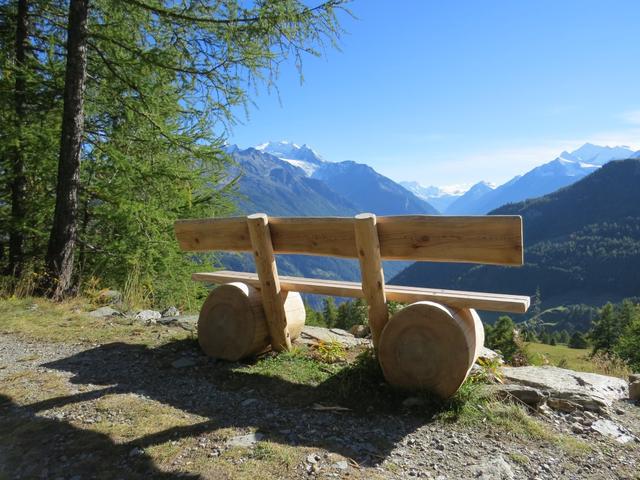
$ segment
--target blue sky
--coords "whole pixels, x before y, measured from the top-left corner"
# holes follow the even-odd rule
[[[278,82],[279,96],[262,89],[254,99],[257,106],[249,108],[249,116],[233,129],[230,141],[246,148],[266,141],[284,139],[308,144],[330,161],[353,160],[369,164],[394,180],[416,180],[426,185],[466,184],[484,180],[500,183],[585,142],[640,147],[640,1],[634,0],[417,0],[409,1],[355,0],[350,6],[357,19],[344,18],[343,27],[349,32],[341,38],[341,52],[328,50],[322,59],[306,58],[303,65],[304,81],[302,85],[293,64],[283,66]]]

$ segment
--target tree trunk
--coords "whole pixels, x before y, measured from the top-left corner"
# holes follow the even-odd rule
[[[74,264],[74,255],[78,223],[78,197],[80,170],[80,157],[84,126],[84,113],[83,109],[87,59],[87,40],[88,0],[70,0],[67,33],[67,55],[65,79],[63,117],[60,148],[54,219],[49,241],[46,261],[47,271],[45,287],[48,295],[56,299],[60,299],[71,290]]]
[[[18,0],[15,45],[15,55],[17,71],[15,79],[14,101],[15,117],[15,127],[17,142],[12,152],[10,181],[11,201],[11,223],[9,243],[9,273],[17,278],[22,275],[24,268],[24,248],[25,240],[24,231],[26,211],[26,178],[23,148],[22,129],[25,119],[26,76],[25,65],[26,51],[28,47],[28,0]]]

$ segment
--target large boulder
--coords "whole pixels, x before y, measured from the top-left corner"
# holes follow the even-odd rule
[[[502,368],[503,378],[506,383],[511,383],[533,387],[548,393],[549,397],[549,406],[576,405],[585,410],[600,412],[607,412],[614,402],[628,397],[628,387],[626,381],[619,378],[596,374],[576,371],[550,366],[537,367],[533,366],[527,367],[506,367]]]

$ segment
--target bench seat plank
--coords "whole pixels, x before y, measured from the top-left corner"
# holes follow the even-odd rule
[[[385,285],[385,291],[387,299],[404,303],[409,303],[428,300],[459,308],[472,308],[488,311],[501,311],[513,313],[525,313],[529,306],[530,298],[525,296],[449,290],[430,288]],[[361,284],[357,282],[342,281],[286,276],[279,276],[281,290],[316,294],[360,298],[364,298]],[[192,274],[192,280],[218,284],[238,281],[246,283],[256,288],[260,288],[260,282],[256,273],[228,271],[213,272]]]

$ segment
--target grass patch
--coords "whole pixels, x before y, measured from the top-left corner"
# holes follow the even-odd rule
[[[0,300],[1,333],[12,333],[38,340],[49,342],[78,343],[104,343],[116,341],[133,341],[153,346],[165,343],[170,340],[177,340],[190,337],[191,333],[177,329],[171,329],[161,326],[144,326],[133,324],[126,324],[119,317],[99,319],[89,317],[85,312],[93,307],[83,299],[77,298],[64,302],[58,303],[38,298],[8,298]],[[26,357],[20,361],[31,360]]]
[[[526,344],[526,349],[530,355],[530,359],[534,365],[541,365],[548,364],[577,371],[595,373],[616,376],[622,378],[626,378],[630,372],[628,368],[623,364],[619,362],[617,364],[608,359],[601,357],[597,357],[591,358],[591,349],[578,349],[570,348],[565,345],[550,345],[530,342]]]
[[[33,403],[55,397],[67,395],[69,391],[66,380],[62,375],[52,372],[47,372],[26,370],[8,375],[0,380],[1,393],[12,398],[13,401],[20,405],[24,404]]]
[[[328,364],[313,357],[307,349],[303,348],[294,348],[288,352],[283,352],[277,355],[268,355],[258,360],[253,364],[241,366],[233,371],[255,375],[260,375],[268,377],[275,378],[296,384],[307,385],[317,385],[326,380],[341,369],[340,365]]]

